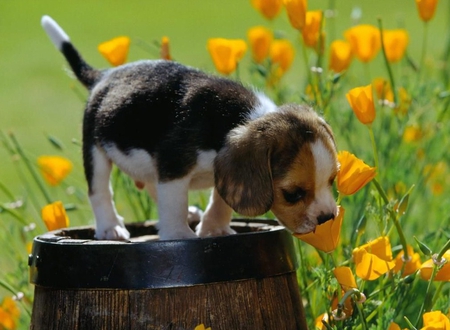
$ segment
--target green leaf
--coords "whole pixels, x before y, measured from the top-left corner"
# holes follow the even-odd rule
[[[431,257],[433,254],[433,252],[427,245],[420,241],[414,236],[414,238],[416,241],[420,249],[425,256]]]

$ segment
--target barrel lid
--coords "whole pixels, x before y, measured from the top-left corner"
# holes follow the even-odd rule
[[[161,241],[157,239],[157,232],[154,221],[126,224],[131,236],[130,241],[124,242],[94,240],[95,227],[77,227],[54,231],[38,236],[34,239],[32,253],[29,257],[30,281],[35,285],[54,288],[79,289],[133,289],[181,287],[211,283],[268,277],[293,272],[298,266],[292,236],[288,231],[273,221],[259,220],[241,220],[232,221],[232,226],[239,234],[228,236]]]

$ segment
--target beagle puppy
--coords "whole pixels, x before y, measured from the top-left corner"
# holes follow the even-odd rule
[[[331,187],[338,170],[335,143],[331,129],[315,111],[304,105],[289,104],[278,107],[264,94],[246,88],[238,82],[208,74],[171,61],[159,60],[144,60],[105,70],[97,70],[86,63],[72,44],[68,36],[51,17],[44,16],[41,23],[54,45],[62,52],[77,78],[90,92],[83,118],[83,158],[90,202],[96,221],[96,239],[128,240],[129,234],[113,203],[110,176],[113,163],[132,178],[139,187],[145,188],[157,203],[159,219],[159,238],[165,240],[234,234],[230,224],[233,211],[245,216],[256,216],[272,211],[281,224],[294,233],[305,233],[313,231],[317,225],[335,217],[337,210]],[[194,234],[188,225],[188,190],[213,187],[209,203]]]

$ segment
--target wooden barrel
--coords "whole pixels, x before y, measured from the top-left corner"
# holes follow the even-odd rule
[[[29,262],[31,283],[35,285],[34,302],[30,329],[98,330],[180,329],[193,330],[201,323],[213,330],[307,329],[296,277],[297,262],[291,235],[283,227],[240,220],[232,222],[232,226],[239,234],[222,237],[161,241],[157,240],[154,221],[127,225],[132,238],[129,242],[95,241],[93,227],[79,227],[51,232],[35,238]]]

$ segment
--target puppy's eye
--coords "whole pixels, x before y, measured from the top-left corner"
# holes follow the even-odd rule
[[[305,197],[306,193],[306,191],[300,188],[297,188],[296,190],[290,191],[283,190],[283,195],[286,201],[291,204],[294,204],[298,202]]]

